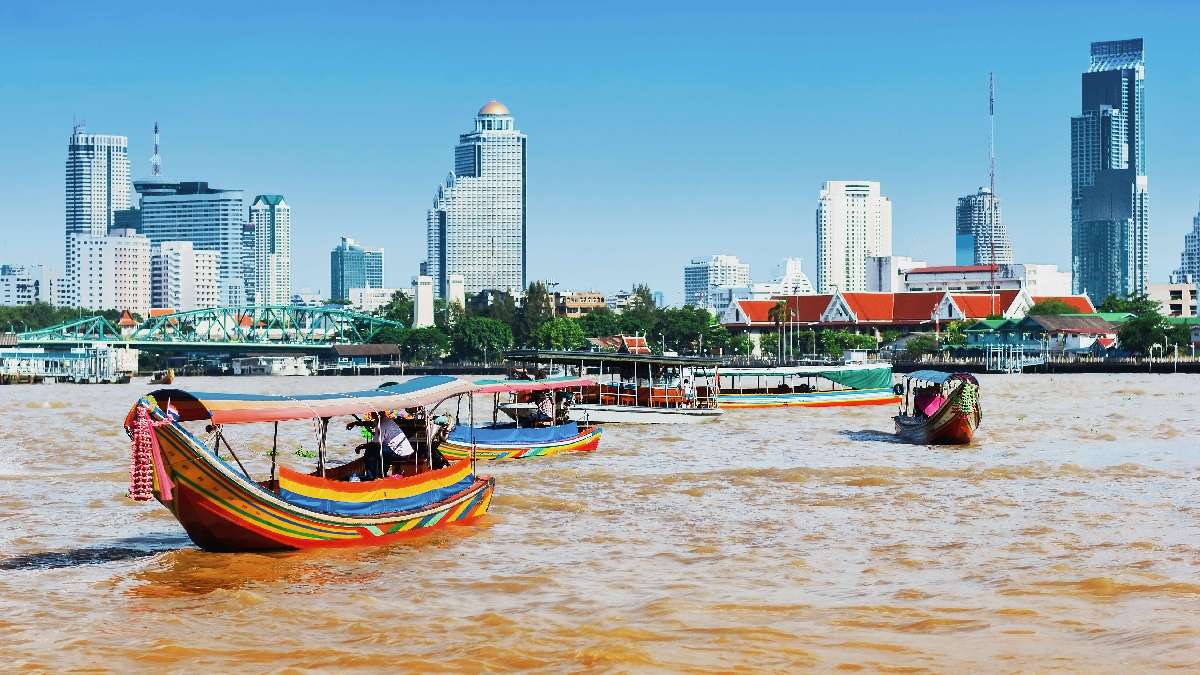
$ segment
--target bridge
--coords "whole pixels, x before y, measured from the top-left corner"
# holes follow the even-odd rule
[[[241,352],[320,353],[337,344],[361,344],[371,342],[383,329],[404,329],[404,324],[334,306],[310,307],[280,305],[250,305],[195,310],[150,317],[135,325],[117,325],[101,316],[94,316],[17,334],[18,346],[61,348],[88,345],[104,345],[133,348],[153,352]]]

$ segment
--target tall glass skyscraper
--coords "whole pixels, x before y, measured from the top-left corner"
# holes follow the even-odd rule
[[[977,193],[958,198],[956,210],[956,265],[1012,264],[1013,260],[1010,240],[1001,218],[1000,200],[986,187],[981,187]]]
[[[330,281],[331,291],[330,298],[338,300],[348,300],[350,288],[384,288],[384,248],[366,248],[356,243],[354,239],[342,237],[339,245],[331,251],[331,274]]]
[[[1184,247],[1181,253],[1179,267],[1172,276],[1174,281],[1182,282],[1183,279],[1190,279],[1196,282],[1200,282],[1200,211],[1193,219],[1193,230],[1185,234],[1184,241]]]
[[[88,134],[82,125],[76,125],[70,138],[65,169],[65,210],[66,230],[65,271],[62,304],[72,306],[79,304],[79,289],[74,251],[76,235],[104,236],[114,224],[117,212],[129,209],[131,193],[127,141],[125,136],[95,134]]]
[[[1082,76],[1082,114],[1071,119],[1072,215],[1072,286],[1075,293],[1087,293],[1096,304],[1111,294],[1123,297],[1132,293],[1146,293],[1148,277],[1149,204],[1145,149],[1144,69],[1143,39],[1135,39],[1092,43],[1090,66]]]
[[[494,100],[484,105],[477,114],[473,131],[460,135],[454,156],[454,169],[438,189],[433,206],[427,213],[427,259],[424,269],[434,280],[434,290],[438,297],[447,297],[448,275],[461,273],[468,295],[489,289],[520,293],[526,286],[526,135],[518,130],[508,108]]]

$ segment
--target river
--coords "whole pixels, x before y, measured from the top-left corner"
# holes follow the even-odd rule
[[[608,427],[598,452],[481,467],[497,477],[496,498],[486,519],[387,547],[277,554],[211,554],[196,550],[164,507],[128,501],[128,444],[120,419],[147,384],[0,386],[0,638],[8,668],[59,670],[70,668],[199,670],[336,669],[612,671],[759,670],[951,672],[1200,670],[1200,377],[1179,375],[982,376],[983,426],[969,448],[916,447],[892,441],[890,407],[729,411],[716,425]],[[180,378],[185,389],[282,393],[373,388],[378,378]],[[235,429],[228,434],[244,460],[262,469],[269,430]],[[290,465],[306,465],[291,449],[313,446],[312,424],[296,423],[282,436]]]

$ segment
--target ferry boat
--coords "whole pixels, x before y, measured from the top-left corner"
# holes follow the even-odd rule
[[[720,359],[695,356],[662,356],[649,353],[623,353],[580,351],[528,350],[509,351],[506,356],[510,371],[519,368],[526,372],[588,378],[594,383],[573,390],[574,400],[568,411],[568,419],[585,424],[639,423],[660,424],[687,424],[716,421],[723,412],[718,405],[717,369]]]
[[[820,363],[776,367],[748,368],[726,367],[721,369],[721,390],[717,400],[722,408],[830,407],[896,404],[901,400],[894,388],[891,364],[884,362],[863,363]]]
[[[968,444],[983,419],[979,401],[979,383],[973,375],[966,373],[948,373],[930,370],[921,370],[908,374],[902,387],[904,393],[899,414],[894,417],[896,433],[902,440],[916,444]]]
[[[463,460],[446,465],[435,451],[440,438],[432,415],[442,402],[471,393],[477,386],[450,376],[427,376],[372,390],[327,394],[284,396],[189,392],[178,389],[159,389],[138,399],[123,424],[132,441],[130,497],[138,501],[156,499],[174,515],[195,544],[209,551],[266,551],[381,544],[451,524],[466,524],[487,512],[494,489],[494,478],[475,475],[473,460]],[[348,426],[363,426],[362,416],[402,410],[409,411],[396,421],[415,451],[407,458],[382,466],[383,456],[376,454],[384,477],[373,480],[354,480],[366,472],[366,455],[339,466],[326,466],[326,437],[331,418],[353,418]],[[297,422],[317,429],[318,469],[306,474],[277,465],[279,423]],[[269,477],[254,480],[227,437],[241,424],[275,424]],[[233,464],[218,454],[222,448]]]

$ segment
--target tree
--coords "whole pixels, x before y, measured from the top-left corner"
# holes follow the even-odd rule
[[[622,332],[629,334],[641,334],[648,337],[654,333],[661,332],[658,327],[661,316],[661,312],[654,303],[651,290],[645,284],[638,284],[633,287],[631,296],[621,317]]]
[[[909,357],[914,358],[918,358],[925,354],[936,352],[939,348],[937,342],[933,337],[926,335],[917,335],[908,340],[906,344],[906,351]]]
[[[782,334],[784,325],[790,322],[792,315],[792,311],[786,299],[780,299],[776,303],[768,312],[768,318],[775,323],[776,331]],[[782,354],[783,346],[781,342],[776,348],[781,352],[775,355],[782,361],[784,355]]]
[[[775,333],[766,333],[761,336],[759,343],[760,354],[764,356],[769,356],[773,358],[777,355],[780,345],[779,335]]]
[[[713,321],[713,317],[706,309],[690,306],[679,307],[659,311],[659,317],[657,321],[657,333],[661,334],[667,349],[679,352],[698,350],[701,336],[705,335]]]
[[[545,283],[540,281],[535,281],[530,284],[520,310],[517,322],[513,332],[518,343],[528,344],[532,336],[541,325],[553,318],[554,314],[551,296]]]
[[[1057,315],[1074,313],[1075,309],[1063,301],[1055,299],[1047,299],[1035,304],[1027,311],[1027,315]]]
[[[443,358],[450,349],[450,339],[446,334],[436,327],[425,327],[408,330],[400,346],[401,357],[410,362],[427,363]]]
[[[476,316],[464,319],[455,325],[451,337],[452,353],[457,360],[486,361],[500,356],[513,345],[513,335],[509,326],[490,318]]]
[[[506,292],[493,290],[485,290],[477,294],[471,303],[472,314],[492,319],[509,326],[510,330],[515,329],[518,313],[518,309],[515,300],[511,294]]]
[[[844,353],[846,349],[874,349],[877,345],[875,338],[871,335],[853,333],[846,330],[825,330],[820,333],[820,340],[823,353],[831,357],[840,358]]]
[[[402,323],[406,325],[411,325],[413,317],[413,302],[411,298],[402,291],[397,290],[392,296],[389,302],[379,308],[375,313],[385,319]]]
[[[583,330],[575,319],[564,317],[556,317],[542,323],[535,329],[530,339],[533,346],[541,349],[572,350],[582,348],[586,341],[586,337]]]
[[[950,321],[942,332],[941,339],[942,344],[948,346],[961,346],[966,344],[967,338],[964,332],[978,321],[972,319]]]
[[[1110,294],[1097,308],[1098,312],[1113,313],[1130,313],[1138,315],[1153,313],[1158,314],[1161,308],[1161,303],[1157,302],[1142,294],[1132,294],[1125,298],[1119,298],[1115,295]]]
[[[598,308],[581,317],[578,321],[581,328],[587,337],[607,337],[615,335],[621,332],[620,318],[613,312],[606,308]]]
[[[739,333],[731,336],[729,347],[731,354],[741,356],[748,356],[752,352],[753,346],[751,341],[747,335],[743,333]]]
[[[1152,346],[1156,344],[1162,346],[1167,338],[1170,327],[1165,318],[1155,312],[1137,315],[1121,324],[1118,334],[1120,345],[1123,349],[1142,356],[1148,355]]]
[[[386,326],[377,331],[372,337],[370,342],[376,344],[392,344],[399,345],[403,344],[409,331],[408,329]]]

